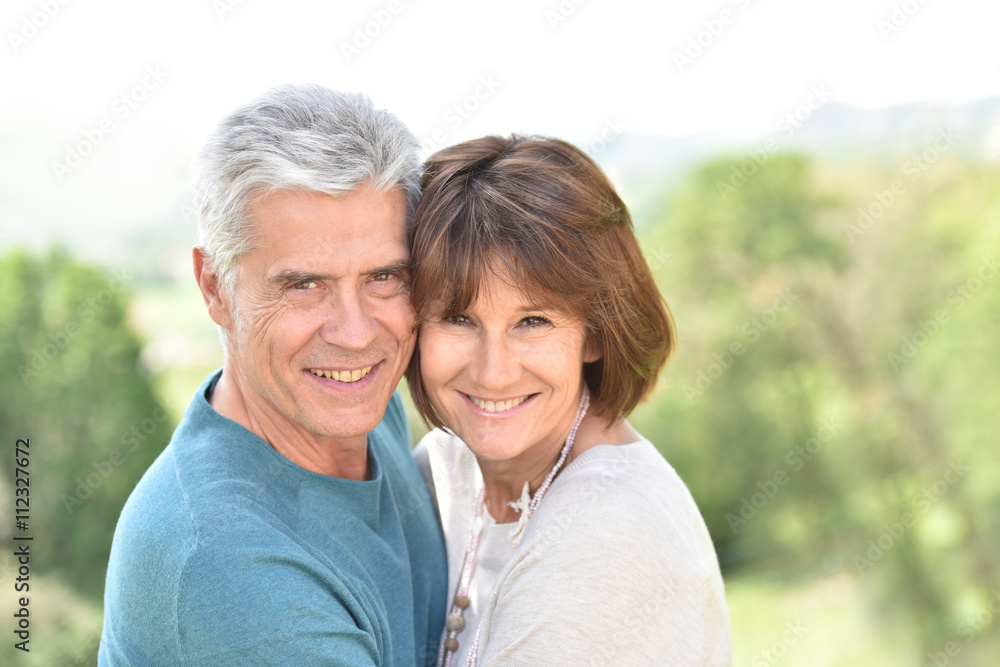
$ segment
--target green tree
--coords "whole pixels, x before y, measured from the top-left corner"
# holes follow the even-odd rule
[[[130,274],[97,269],[74,260],[58,249],[43,258],[15,251],[0,260],[0,337],[3,341],[0,362],[2,397],[0,401],[0,428],[12,453],[16,437],[30,441],[30,517],[27,531],[16,530],[13,518],[4,524],[16,533],[32,535],[32,572],[55,574],[92,599],[100,600],[115,523],[122,507],[135,482],[164,447],[172,431],[169,416],[157,402],[139,359],[140,342],[125,321]],[[0,466],[6,486],[15,487],[14,456],[3,456]]]
[[[758,573],[775,569],[791,579],[841,571],[861,579],[873,597],[872,614],[911,627],[914,646],[933,651],[955,635],[970,599],[983,602],[1000,575],[996,559],[998,491],[986,478],[995,458],[990,415],[999,401],[996,382],[1000,358],[991,352],[1000,322],[1000,281],[988,282],[1000,230],[1000,175],[996,169],[943,161],[921,174],[859,164],[823,170],[806,155],[776,155],[749,174],[740,158],[724,156],[698,167],[670,201],[671,216],[645,240],[652,256],[670,256],[656,276],[678,319],[682,345],[662,387],[636,419],[643,431],[659,435],[661,447],[691,486],[708,522],[725,568]]]

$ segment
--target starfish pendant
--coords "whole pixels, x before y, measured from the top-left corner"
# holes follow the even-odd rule
[[[526,480],[523,487],[521,497],[516,501],[509,501],[507,505],[521,514],[517,526],[511,531],[511,538],[512,546],[516,548],[521,540],[527,522],[531,514],[530,504],[531,500],[529,489],[529,484]]]

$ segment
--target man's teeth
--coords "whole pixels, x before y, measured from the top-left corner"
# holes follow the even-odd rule
[[[317,376],[335,380],[340,382],[349,383],[356,382],[367,375],[374,366],[370,366],[365,368],[353,370],[345,370],[341,371],[333,370],[309,369],[311,373]]]
[[[487,412],[503,412],[508,411],[524,402],[530,396],[528,395],[518,398],[505,401],[486,401],[471,395],[467,395],[470,400],[476,405]]]

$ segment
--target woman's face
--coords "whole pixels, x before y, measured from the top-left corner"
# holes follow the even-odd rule
[[[419,333],[420,369],[428,397],[445,424],[459,436],[480,459],[495,461],[545,456],[548,449],[559,450],[575,419],[583,380],[583,364],[597,359],[596,345],[589,344],[584,323],[552,308],[541,308],[529,302],[522,293],[496,278],[485,279],[478,300],[465,312],[453,317],[424,322]]]

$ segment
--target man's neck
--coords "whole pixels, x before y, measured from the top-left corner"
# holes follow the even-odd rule
[[[293,463],[312,472],[339,478],[361,481],[369,479],[367,448],[367,435],[349,439],[342,439],[317,436],[287,419],[248,386],[241,376],[226,362],[221,376],[209,398],[210,405],[221,415],[239,424],[265,441],[277,452]]]

